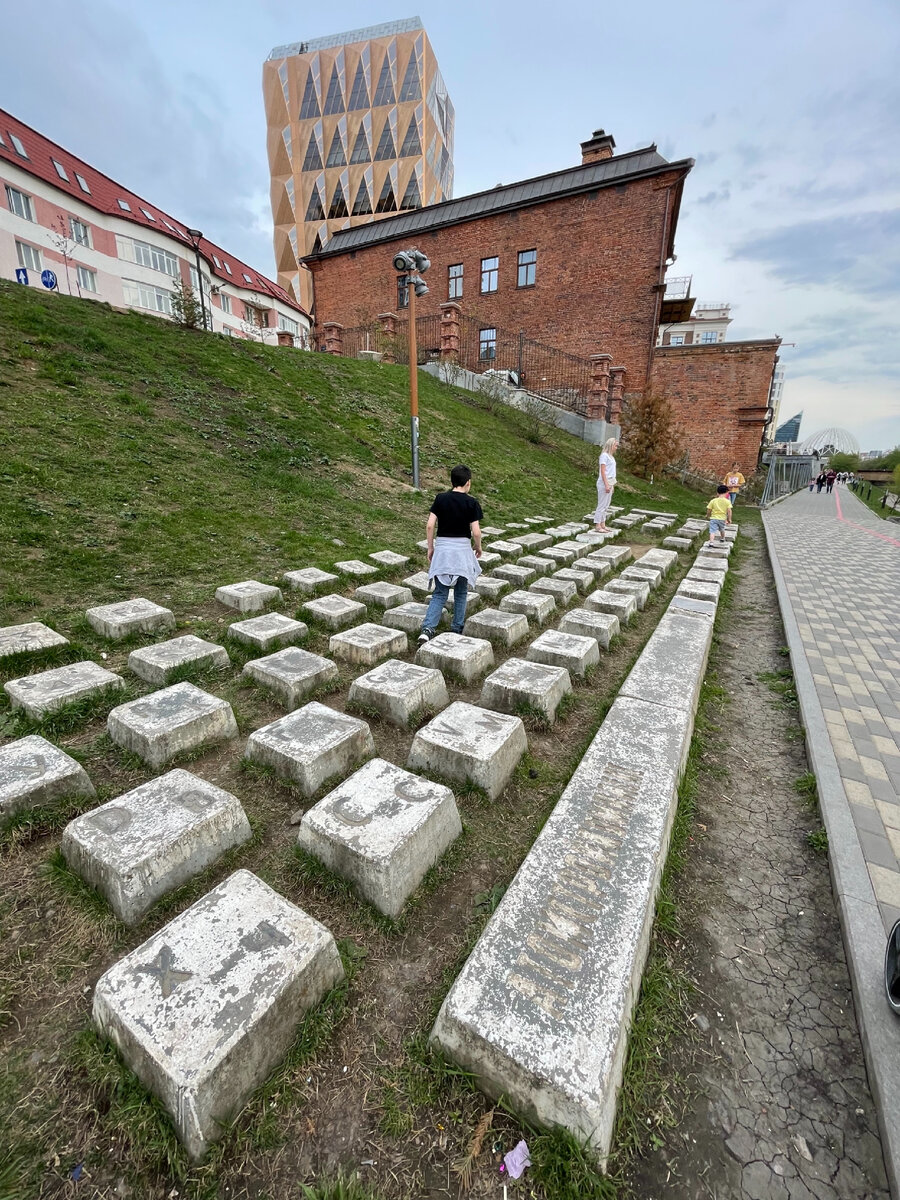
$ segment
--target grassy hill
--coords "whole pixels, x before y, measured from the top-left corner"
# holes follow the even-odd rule
[[[448,469],[460,460],[471,466],[488,525],[532,514],[586,512],[595,504],[596,450],[555,429],[542,442],[514,411],[420,375],[422,496],[410,486],[407,368],[275,348],[179,329],[162,320],[3,282],[0,286],[0,527],[0,621],[7,623],[38,613],[64,621],[74,609],[136,595],[185,603],[211,596],[215,585],[251,577],[274,582],[285,569],[330,563],[371,549],[373,542],[408,552],[421,537],[431,493],[447,486]],[[623,476],[616,500],[687,512],[703,511],[701,498],[673,483],[652,485]]]

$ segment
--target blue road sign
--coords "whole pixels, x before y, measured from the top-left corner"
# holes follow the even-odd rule
[[[28,272],[27,268],[17,268],[15,272],[17,282],[27,285],[29,283]]]
[[[41,274],[41,281],[44,287],[51,290],[57,288],[57,278],[54,272],[49,269],[44,269]]]

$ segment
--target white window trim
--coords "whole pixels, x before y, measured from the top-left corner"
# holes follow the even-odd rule
[[[70,215],[69,222],[70,235],[73,241],[78,245],[89,249],[93,249],[93,237],[90,225],[78,218]],[[75,227],[79,226],[85,231],[86,237],[84,241],[76,236]]]
[[[20,267],[39,272],[43,270],[42,254],[40,249],[27,243],[16,240],[15,244],[16,248],[17,260]],[[27,256],[34,256],[35,261],[24,261]]]
[[[76,277],[80,288],[92,294],[97,294],[98,290],[97,285],[97,271],[76,263]]]
[[[79,173],[75,171],[75,177],[78,184],[82,191],[89,195],[92,194],[86,179]]]
[[[35,223],[34,205],[32,196],[22,191],[7,184],[6,189],[7,204],[11,213],[22,219]],[[21,198],[23,202],[24,214],[17,211],[14,205],[13,196]]]

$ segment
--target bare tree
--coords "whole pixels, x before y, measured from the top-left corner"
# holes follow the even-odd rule
[[[65,215],[59,214],[51,226],[50,240],[54,247],[63,259],[64,264],[68,295],[72,295],[70,272],[70,263],[77,243],[72,239]],[[81,296],[81,289],[76,276],[76,286],[79,298]]]

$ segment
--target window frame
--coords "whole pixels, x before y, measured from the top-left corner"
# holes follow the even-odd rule
[[[219,294],[220,303],[222,311],[227,315],[233,315],[232,310],[232,299],[230,295],[221,291]]]
[[[719,335],[717,331],[711,330],[700,331],[700,344],[716,344],[719,339]]]
[[[685,345],[685,334],[674,334],[676,335],[669,334],[669,345],[674,346],[681,346]]]
[[[458,300],[463,298],[464,282],[464,263],[448,264],[448,300]]]
[[[532,249],[519,251],[517,257],[517,288],[532,288],[536,286],[537,249]],[[533,255],[533,258],[523,261],[523,256]],[[523,283],[523,270],[525,274],[525,278]]]
[[[16,238],[15,242],[17,259],[19,267],[39,273],[43,271],[43,265],[42,256],[40,248],[34,246],[29,243],[20,241]],[[36,261],[24,261],[26,253],[33,256]]]
[[[279,312],[277,326],[278,330],[284,331],[289,333],[295,337],[299,336],[300,329],[299,322]]]
[[[92,195],[90,187],[85,177],[78,172],[74,172],[75,178],[82,191],[89,195]]]
[[[405,309],[409,307],[409,286],[408,277],[404,275],[397,275],[397,305],[398,309]]]
[[[20,138],[14,133],[8,131],[9,137],[15,152],[20,157],[30,161],[29,156]]]
[[[135,280],[123,279],[122,282],[126,303],[131,307],[172,317],[172,293],[156,284]],[[128,295],[129,289],[135,289],[139,295],[144,292],[153,296],[154,304],[135,303]]]
[[[491,362],[496,361],[497,327],[484,327],[479,329],[479,361],[487,361]],[[489,347],[490,353],[485,352]],[[490,337],[485,337],[485,335],[493,335]]]
[[[490,294],[499,291],[499,256],[496,255],[481,259],[481,279],[480,294]],[[493,277],[493,286],[489,285]],[[488,264],[494,264],[492,267]]]
[[[89,249],[93,249],[93,244],[92,231],[90,226],[79,218],[69,215],[69,230],[71,238],[76,244]],[[76,227],[80,227],[84,232],[85,235],[84,240],[76,234]]]
[[[59,178],[66,182],[70,182],[68,174],[63,164],[51,156],[51,162],[53,165]]]
[[[5,188],[8,208],[12,214],[35,224],[34,205],[32,196],[6,183]],[[23,207],[24,212],[19,211],[13,198],[14,196],[24,201]]]
[[[76,277],[79,288],[92,294],[98,294],[97,279],[97,271],[80,264],[76,264]],[[88,278],[91,282],[85,282]]]

